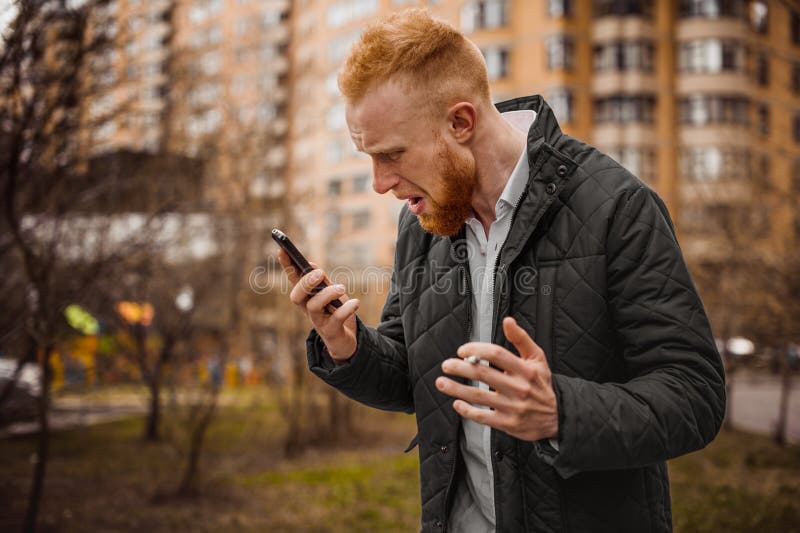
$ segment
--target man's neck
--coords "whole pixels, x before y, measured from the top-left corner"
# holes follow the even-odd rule
[[[510,176],[518,161],[526,143],[526,134],[513,126],[500,115],[493,107],[488,112],[474,140],[474,155],[476,163],[477,183],[472,199],[472,207],[476,217],[482,224],[487,235],[490,227],[496,218],[495,207]]]

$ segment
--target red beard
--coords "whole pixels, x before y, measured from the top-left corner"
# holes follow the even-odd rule
[[[439,175],[444,185],[443,199],[437,201],[429,196],[430,212],[419,214],[420,225],[428,232],[445,237],[456,235],[472,213],[471,200],[477,181],[474,159],[459,156],[448,148],[440,136],[437,136],[438,151],[436,156],[439,169]]]

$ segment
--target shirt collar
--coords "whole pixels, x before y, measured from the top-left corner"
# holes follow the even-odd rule
[[[496,215],[500,214],[501,210],[509,209],[515,209],[527,185],[529,174],[529,165],[527,155],[527,146],[525,146],[495,206]],[[532,110],[519,110],[502,113],[502,116],[513,126],[518,129],[527,133],[531,125],[535,121],[536,113]]]

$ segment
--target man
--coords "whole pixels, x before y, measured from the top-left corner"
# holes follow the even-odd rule
[[[485,64],[478,49],[451,26],[431,19],[424,11],[412,10],[390,16],[368,28],[351,52],[339,76],[350,134],[357,148],[373,158],[375,191],[407,201],[400,218],[392,285],[377,329],[369,328],[357,319],[358,300],[346,298],[344,286],[332,285],[312,297],[310,289],[325,277],[321,269],[299,278],[284,254],[280,257],[294,285],[289,298],[306,312],[314,327],[308,341],[309,366],[314,373],[350,397],[371,406],[417,414],[420,463],[423,531],[671,531],[671,515],[666,460],[705,446],[718,433],[725,407],[723,370],[701,301],[684,264],[667,211],[657,195],[606,155],[562,133],[551,111],[538,95],[491,105]],[[337,298],[345,303],[331,314],[327,304]]]

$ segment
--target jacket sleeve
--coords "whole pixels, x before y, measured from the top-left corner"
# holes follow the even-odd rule
[[[598,383],[575,377],[553,374],[553,382],[559,410],[559,453],[549,455],[549,461],[564,478],[579,471],[633,468],[663,461],[705,447],[718,433],[725,411],[725,389],[723,368],[703,305],[684,262],[666,206],[649,188],[641,187],[620,201],[609,227],[607,246],[608,302],[618,353],[624,360],[630,379],[620,383]]]
[[[380,325],[374,329],[367,326],[357,317],[357,351],[347,364],[336,366],[328,354],[323,342],[314,329],[307,338],[307,352],[309,368],[314,374],[349,397],[366,405],[380,409],[413,413],[414,408],[403,329],[400,313],[399,294],[396,285],[396,276],[393,274],[389,293],[383,309]]]

